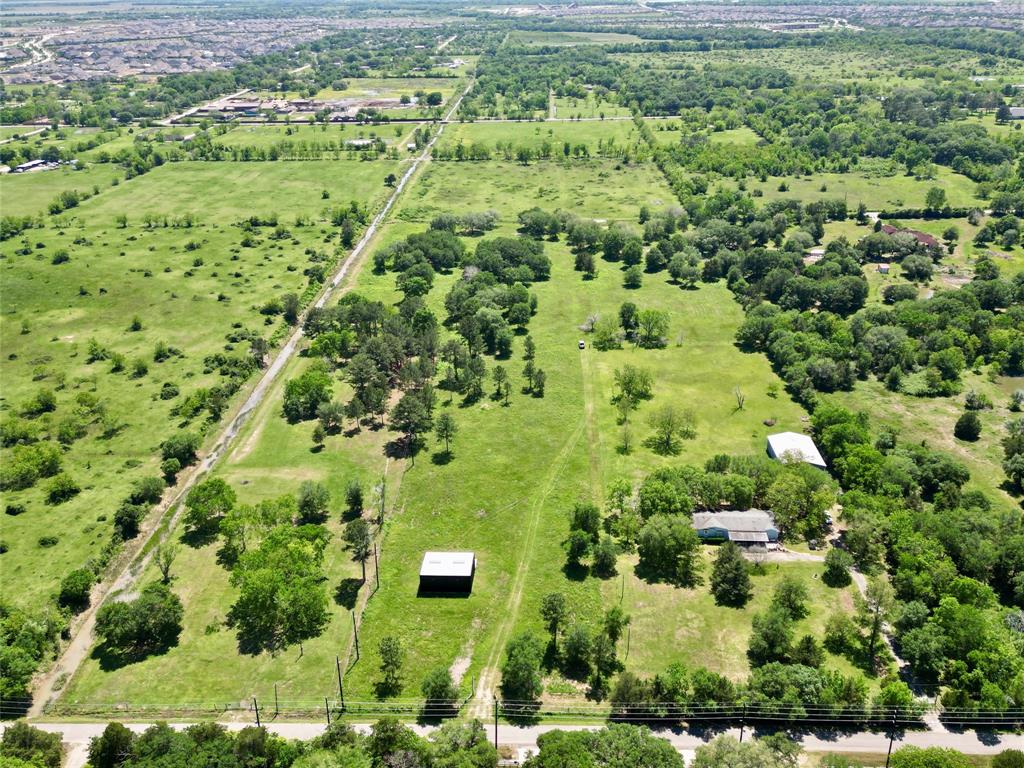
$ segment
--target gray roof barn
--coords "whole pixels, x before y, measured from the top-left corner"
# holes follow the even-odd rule
[[[746,511],[694,512],[692,519],[692,523],[699,537],[704,540],[729,540],[741,545],[765,544],[778,541],[779,533],[772,514],[763,510],[751,509]]]

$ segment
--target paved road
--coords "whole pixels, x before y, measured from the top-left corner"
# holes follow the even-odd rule
[[[48,703],[59,695],[56,684],[70,679],[88,655],[92,645],[92,635],[98,609],[110,595],[129,590],[152,556],[156,547],[146,550],[147,542],[156,535],[173,529],[182,511],[180,503],[195,483],[209,472],[226,453],[248,418],[261,404],[277,377],[298,350],[304,335],[301,320],[270,365],[263,373],[245,402],[221,432],[213,446],[200,461],[179,483],[161,504],[159,514],[132,543],[134,553],[146,552],[140,557],[135,555],[112,582],[105,582],[94,590],[89,608],[80,615],[78,623],[73,627],[71,640],[50,670],[38,679],[33,690],[33,703],[28,715],[39,717]],[[394,190],[355,246],[340,266],[314,306],[321,309],[360,259],[362,253],[374,237],[402,192],[421,164],[429,161],[432,148],[445,128],[442,123],[433,137],[412,161],[396,185]],[[464,91],[452,104],[445,118],[449,119],[473,85],[471,81]],[[167,522],[167,515],[177,507],[175,511]]]
[[[1024,749],[1024,736],[970,732],[957,733],[912,732],[900,734],[896,745],[954,748],[968,754],[984,755],[997,753],[1005,749]],[[885,753],[889,744],[888,734],[867,732],[839,735],[825,732],[803,735],[800,740],[805,750],[817,752],[840,752]],[[101,723],[36,723],[37,727],[50,732],[59,732],[68,746],[68,759],[65,768],[82,768],[86,764],[88,741],[101,733],[105,725]],[[596,730],[600,725],[546,725],[524,727],[500,725],[498,729],[498,743],[513,747],[521,754],[528,750],[536,750],[537,739],[541,734],[554,730]],[[722,733],[739,738],[738,728],[712,733],[695,734],[676,730],[659,731],[658,735],[669,740],[672,745],[686,757],[691,757],[696,749]],[[264,723],[271,732],[290,739],[309,739],[323,732],[325,726],[321,723]],[[413,730],[422,735],[428,735],[435,727],[412,725]],[[242,729],[251,723],[232,722],[223,724],[230,730]],[[144,730],[150,723],[128,723],[128,727],[137,732]],[[359,723],[356,728],[367,733],[370,725]],[[188,723],[178,723],[175,728],[186,728]],[[489,735],[493,733],[493,726],[488,726]],[[0,733],[5,726],[0,723]]]

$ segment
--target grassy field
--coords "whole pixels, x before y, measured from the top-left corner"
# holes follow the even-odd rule
[[[899,173],[892,175],[879,175],[869,172],[853,171],[841,174],[832,173],[816,174],[812,177],[794,178],[769,177],[765,182],[754,179],[747,181],[749,191],[760,190],[763,200],[782,199],[798,199],[806,203],[814,200],[844,198],[853,211],[862,200],[870,210],[910,207],[922,208],[928,189],[937,186],[945,190],[949,204],[953,206],[973,206],[984,207],[983,201],[975,196],[975,182],[940,165],[934,179],[919,179]],[[787,189],[779,189],[784,182]]]
[[[563,142],[587,145],[591,154],[598,153],[598,143],[613,141],[619,148],[643,142],[632,120],[605,120],[605,121],[504,123],[477,122],[452,124],[445,132],[439,143],[441,147],[452,147],[460,143],[467,145],[477,142],[484,144],[493,150],[498,143],[511,143],[516,147],[525,146],[535,149],[546,141],[552,145],[557,154],[561,155]]]
[[[971,76],[990,77],[1000,84],[1019,82],[1024,73],[1020,63],[1005,57],[985,57],[995,63],[982,64],[981,57],[947,49],[923,49],[919,47],[888,45],[885,50],[864,47],[856,40],[837,41],[830,45],[811,48],[790,47],[755,50],[718,50],[707,52],[692,52],[611,54],[616,58],[633,64],[666,69],[674,69],[691,65],[697,67],[708,65],[757,65],[784,69],[797,79],[819,82],[864,82],[883,87],[934,84],[933,76],[937,73],[944,78],[950,76]]]
[[[946,398],[917,397],[888,391],[883,384],[872,379],[858,383],[852,392],[836,392],[828,398],[852,410],[864,410],[871,414],[874,428],[894,427],[899,431],[901,443],[909,444],[923,442],[962,461],[970,470],[971,480],[966,487],[983,491],[994,503],[1005,509],[1018,507],[1022,499],[1013,497],[1002,488],[1005,477],[1001,467],[1002,456],[1001,439],[1005,433],[1004,424],[1012,416],[1007,407],[1011,393],[1024,386],[1021,378],[999,377],[994,381],[966,370],[963,375],[963,394],[973,389],[988,396],[994,404],[994,409],[978,411],[983,426],[980,438],[972,444],[953,437],[954,424],[963,411],[964,394]]]
[[[441,393],[440,408],[454,413],[460,427],[451,462],[440,461],[433,441],[415,460],[387,461],[382,447],[394,434],[365,428],[356,435],[330,438],[323,453],[310,453],[310,424],[288,425],[279,414],[280,389],[255,417],[220,471],[249,500],[294,491],[302,479],[321,479],[339,494],[349,478],[357,477],[368,491],[367,506],[375,506],[379,498],[370,490],[386,472],[386,528],[380,565],[381,587],[368,603],[361,630],[362,658],[346,674],[346,694],[351,698],[371,697],[378,675],[377,642],[391,633],[403,638],[408,654],[405,696],[416,696],[421,675],[439,664],[453,667],[465,686],[498,654],[511,631],[539,625],[538,602],[546,591],[564,590],[579,617],[594,617],[601,605],[618,599],[614,582],[569,579],[563,570],[567,511],[578,498],[602,501],[608,483],[619,477],[638,479],[658,465],[701,461],[718,452],[761,452],[768,429],[760,422],[772,415],[782,428],[799,428],[802,410],[787,400],[769,398],[766,386],[775,379],[763,357],[740,354],[730,343],[742,312],[720,284],[686,292],[668,282],[665,274],[650,276],[639,293],[622,288],[619,264],[602,264],[596,279],[584,283],[563,243],[546,246],[553,260],[552,280],[535,285],[540,308],[529,329],[538,346],[538,364],[549,374],[546,395],[541,400],[520,394],[521,343],[506,366],[512,375],[513,395],[507,408],[489,398],[467,407]],[[185,679],[191,700],[235,699],[253,693],[263,696],[274,680],[290,691],[330,695],[332,655],[344,653],[350,634],[350,621],[337,609],[325,634],[306,644],[301,659],[291,650],[275,658],[239,656],[233,649],[234,634],[218,626],[232,595],[212,547],[189,551],[178,576],[178,589],[186,598],[186,632],[178,649],[130,668],[106,672],[92,660],[73,683],[68,701],[182,701],[176,680]],[[586,166],[434,163],[403,200],[395,220],[380,237],[379,245],[423,228],[436,211],[494,208],[503,215],[502,233],[512,233],[516,212],[535,203],[632,222],[641,204],[664,205],[670,196],[654,169],[644,166],[619,170],[595,160]],[[627,298],[672,312],[671,343],[665,350],[578,351],[579,325],[590,314],[612,312]],[[471,598],[431,600],[416,598],[418,565],[424,549],[463,548],[476,551],[479,571]],[[627,361],[652,368],[656,397],[635,416],[638,448],[628,457],[617,453],[615,415],[611,401],[613,370]],[[701,402],[697,435],[676,458],[663,458],[642,447],[647,410],[662,402]],[[708,616],[707,595],[656,588],[661,604]],[[394,302],[393,276],[361,271],[356,291]],[[328,564],[328,589],[353,576],[352,563],[337,557]],[[439,276],[428,300],[437,311],[454,276]],[[657,609],[638,598],[633,609],[639,622],[653,621]],[[732,390],[737,384],[748,394],[746,409],[737,412]],[[710,390],[705,383],[727,369],[731,379]],[[624,558],[621,569],[633,585],[632,565]],[[749,610],[736,618],[737,626],[749,625]],[[667,637],[651,638],[668,655]],[[299,360],[282,378],[293,376],[304,363]],[[634,652],[654,658],[655,646]],[[338,383],[337,396],[345,398],[345,385]]]
[[[710,142],[716,144],[725,144],[743,146],[750,146],[755,145],[762,139],[753,130],[747,127],[742,127],[738,128],[711,132],[708,137]]]
[[[0,179],[0,201],[2,201],[3,215],[19,216],[45,214],[48,206],[61,192],[76,190],[81,193],[109,192],[114,183],[124,181],[124,169],[108,164],[94,164],[78,170],[65,166],[52,170],[29,173],[3,175]],[[5,249],[11,246],[7,243]]]
[[[554,117],[563,118],[579,117],[584,118],[628,116],[632,113],[627,107],[618,105],[605,100],[599,101],[593,93],[588,93],[585,99],[562,97],[554,98],[555,112]]]
[[[716,605],[706,584],[693,589],[681,590],[665,584],[650,584],[635,577],[630,569],[623,580],[613,579],[605,583],[603,591],[606,604],[620,604],[632,618],[629,654],[624,661],[629,669],[651,675],[663,671],[670,663],[680,662],[689,667],[703,666],[736,681],[744,679],[749,671],[746,655],[753,615],[766,609],[770,603],[773,590],[785,575],[795,577],[807,587],[813,611],[795,626],[796,637],[809,633],[821,640],[827,618],[834,610],[852,611],[854,587],[838,590],[827,587],[821,581],[822,565],[810,562],[766,563],[763,573],[752,576],[754,596],[745,608],[740,610]],[[826,667],[850,674],[853,666],[844,658],[828,654]],[[706,547],[704,554],[704,575],[710,574],[714,548]],[[628,561],[631,566],[636,562],[632,556]]]
[[[44,434],[52,432],[80,395],[95,395],[122,428],[105,438],[96,423],[64,452],[64,466],[83,486],[80,495],[57,507],[45,504],[41,486],[4,494],[4,503],[25,504],[25,514],[5,517],[3,536],[11,549],[4,554],[4,578],[10,592],[31,600],[49,593],[65,573],[84,564],[109,539],[112,514],[134,480],[157,474],[157,445],[179,425],[170,409],[193,391],[222,381],[203,361],[206,355],[236,349],[224,339],[233,327],[247,327],[268,336],[276,329],[258,310],[267,299],[290,291],[301,293],[306,285],[307,247],[332,252],[321,189],[332,193],[334,204],[347,205],[351,198],[375,208],[386,192],[382,176],[399,168],[398,162],[340,162],[326,163],[187,163],[168,165],[104,191],[58,218],[45,218],[46,226],[4,242],[0,267],[5,293],[0,335],[6,355],[1,405],[4,416],[17,413],[40,388],[55,390],[58,405],[55,417],[42,416]],[[22,212],[35,213],[67,185],[65,171],[0,179],[0,193],[17,201]],[[252,213],[277,213],[291,232],[288,240],[269,240],[265,230],[253,248],[238,247],[243,234],[234,223]],[[110,361],[86,362],[90,339],[127,358],[126,373],[110,373]],[[145,227],[143,216],[194,214],[194,226]],[[151,355],[158,341],[181,350],[182,355],[157,364]],[[165,401],[158,396],[165,381],[178,385],[181,395]],[[36,543],[41,536],[57,532],[60,542],[46,550]],[[147,360],[149,371],[134,378],[130,372],[134,359]],[[113,172],[111,166],[93,166],[77,176]],[[310,215],[312,226],[293,227],[296,214]],[[125,210],[131,212],[126,228],[118,228],[114,219]],[[140,332],[126,330],[135,315],[142,321]],[[69,257],[65,263],[50,263],[62,249]],[[30,255],[14,253],[28,242]]]
[[[565,46],[588,45],[605,45],[640,42],[641,38],[635,35],[622,33],[555,31],[514,30],[509,36],[509,42],[529,46]]]
[[[362,126],[341,124],[299,125],[272,124],[274,125],[236,125],[225,133],[214,137],[213,143],[226,147],[243,146],[265,149],[283,142],[342,142],[358,139],[374,139],[379,137],[389,145],[404,146],[404,142],[416,127],[405,124],[392,126]]]

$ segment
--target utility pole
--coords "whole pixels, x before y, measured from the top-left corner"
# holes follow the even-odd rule
[[[353,626],[354,642],[356,654],[356,660],[358,661],[360,657],[359,641],[358,636],[358,631],[354,609],[351,612],[352,624]]]
[[[257,701],[255,695],[253,698],[253,707],[255,711],[256,718],[256,722],[257,728],[261,726],[259,710]]]
[[[325,695],[325,708],[327,724],[328,726],[331,724],[330,711],[328,700]]]
[[[276,682],[274,684],[275,715],[275,720],[279,714],[278,691],[278,686]]]
[[[745,726],[746,707],[745,703],[742,708],[741,721],[741,728],[739,737],[739,741],[741,744],[743,739]]]
[[[892,716],[890,733],[890,737],[886,762],[886,768],[889,768],[895,735],[896,729],[896,721],[897,711],[895,707]]]
[[[498,747],[498,702],[496,696],[493,697],[494,721],[494,747],[497,751]]]
[[[339,698],[341,707],[344,711],[345,704],[344,703],[344,698],[342,680],[342,675],[340,667],[340,658],[336,655],[336,668],[338,684]]]
[[[374,591],[378,588],[380,583],[379,572],[379,555],[376,542],[374,544],[374,557],[375,577],[376,579]]]

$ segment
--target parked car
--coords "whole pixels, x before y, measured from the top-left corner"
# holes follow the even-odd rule
[[[585,341],[583,340],[579,340],[578,344],[578,348],[582,350],[583,349],[585,349]]]

